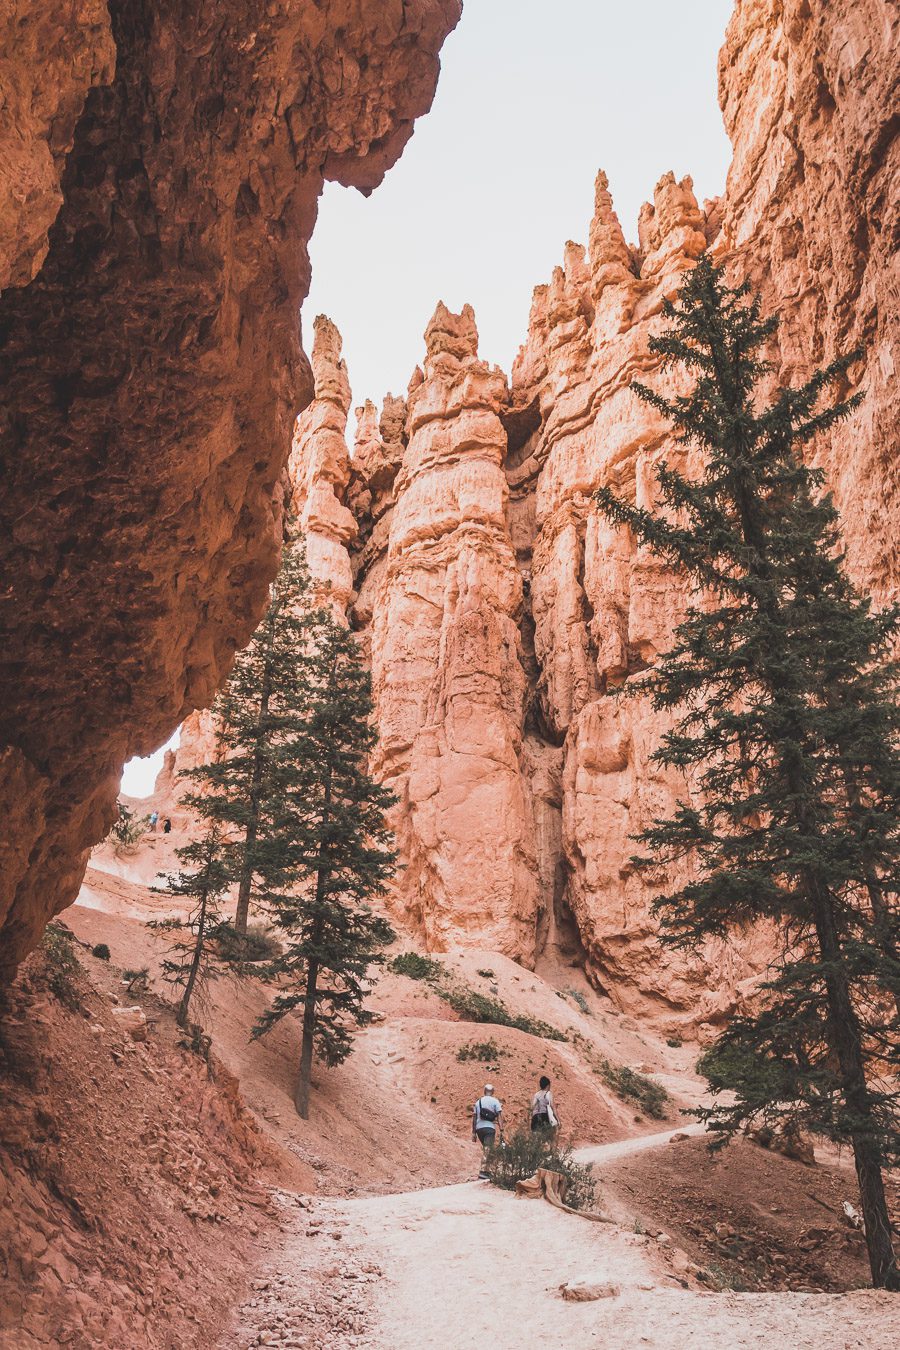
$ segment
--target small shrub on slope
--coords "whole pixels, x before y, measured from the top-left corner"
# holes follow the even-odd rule
[[[570,988],[565,991],[565,996],[572,1000],[582,1013],[591,1017],[591,1010],[586,998],[582,992],[573,988]]]
[[[66,1007],[73,1011],[79,1011],[81,1006],[77,978],[81,968],[74,950],[71,937],[65,930],[56,925],[49,925],[42,939],[41,947],[45,961],[48,987],[54,996]]]
[[[433,982],[443,977],[446,972],[440,962],[420,955],[414,952],[404,952],[392,958],[388,963],[388,969],[394,973],[416,980]]]
[[[473,1061],[488,1064],[494,1063],[508,1053],[492,1039],[484,1042],[472,1042],[459,1048],[456,1058],[460,1062]]]
[[[546,1022],[526,1015],[514,1015],[500,1000],[483,995],[462,984],[453,983],[445,986],[436,986],[436,991],[463,1020],[511,1027],[533,1035],[556,1041],[563,1041],[567,1039],[565,1034]]]
[[[656,1119],[665,1119],[669,1097],[665,1089],[651,1079],[625,1066],[613,1065],[609,1060],[603,1060],[598,1071],[605,1082],[619,1097],[636,1102],[644,1114]]]
[[[545,1039],[564,1041],[568,1039],[565,1033],[540,1019],[513,1014],[501,1000],[480,993],[454,978],[441,963],[413,952],[407,952],[394,957],[387,965],[392,972],[429,983],[437,995],[450,1005],[463,1021],[511,1027]],[[482,975],[493,973],[478,971]]]
[[[240,965],[246,962],[265,962],[274,960],[281,953],[281,946],[263,924],[257,923],[248,924],[246,936],[241,936],[230,923],[225,922],[217,925],[210,933],[210,938],[215,941],[220,958],[225,962]]]

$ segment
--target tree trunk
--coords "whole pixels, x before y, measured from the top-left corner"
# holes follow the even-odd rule
[[[313,1052],[317,982],[319,967],[317,961],[311,961],[308,965],[305,996],[300,1064],[295,1100],[296,1109],[301,1118],[308,1119],[309,1111],[309,1100]],[[317,928],[318,923],[314,932],[314,941]]]
[[[826,967],[825,978],[832,1045],[838,1059],[846,1108],[857,1127],[850,1129],[873,1286],[900,1292],[900,1274],[893,1249],[891,1229],[882,1176],[882,1153],[877,1141],[865,1074],[860,1030],[842,966],[843,956],[835,927],[830,899],[814,879],[807,882],[821,954]]]
[[[304,1119],[308,1119],[310,1083],[311,1079],[317,986],[319,963],[317,959],[313,958],[308,963],[304,1008],[300,1066],[295,1101],[297,1112]],[[314,950],[321,943],[323,926],[322,907],[324,903],[326,881],[331,872],[323,851],[324,828],[328,818],[331,799],[332,781],[332,769],[329,763],[324,784],[318,866],[316,880],[315,913],[310,942]]]
[[[183,1029],[187,1029],[189,1007],[201,963],[205,940],[206,917],[208,901],[208,893],[205,889],[202,893],[198,921],[198,925],[195,944],[187,982],[177,1010],[176,1017],[177,1024]]]
[[[244,843],[244,857],[242,865],[234,923],[235,933],[246,939],[249,913],[249,907],[253,873],[252,854],[257,839],[258,807],[251,798],[251,816],[246,829]]]
[[[267,654],[260,694],[260,700],[250,793],[250,811],[245,832],[243,861],[241,871],[234,924],[235,934],[246,939],[253,874],[253,855],[258,834],[259,816],[259,797],[262,778],[264,739],[263,729],[268,713],[269,702],[272,691],[272,679],[271,660]],[[270,622],[268,638],[269,644],[273,640],[272,625]]]
[[[857,1127],[850,1129],[873,1286],[900,1291],[900,1275],[894,1254],[882,1173],[883,1162],[866,1079],[861,1032],[851,998],[845,962],[834,919],[834,904],[826,886],[809,873],[804,880],[824,967],[830,1044],[838,1059],[845,1108]],[[748,565],[748,570],[766,580],[771,575],[764,542],[750,502],[739,500],[744,540],[756,550],[757,558]],[[880,895],[868,888],[878,932]],[[798,801],[803,788],[790,768],[786,775]],[[801,829],[808,833],[812,824],[801,809],[795,817]],[[780,680],[769,676],[767,684],[777,694]],[[770,602],[763,606],[772,617],[775,607]],[[851,788],[845,776],[844,787],[852,802]]]

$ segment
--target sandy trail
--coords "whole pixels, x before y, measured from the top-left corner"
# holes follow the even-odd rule
[[[222,1350],[266,1344],[309,1348],[327,1343],[331,1350],[463,1350],[488,1338],[505,1350],[527,1350],[537,1338],[576,1348],[598,1345],[610,1350],[647,1346],[657,1350],[704,1350],[711,1345],[736,1350],[764,1345],[772,1350],[865,1350],[897,1343],[900,1321],[896,1298],[866,1290],[843,1295],[717,1293],[684,1288],[668,1265],[668,1252],[652,1239],[619,1225],[591,1223],[537,1201],[521,1200],[479,1181],[414,1192],[365,1198],[318,1200],[292,1219],[282,1247],[272,1254],[252,1299],[221,1343]],[[665,1145],[674,1131],[580,1150],[578,1157],[597,1164],[602,1186],[602,1163],[638,1150]],[[562,1300],[560,1284],[584,1279],[613,1284],[619,1291],[601,1300],[581,1303]]]

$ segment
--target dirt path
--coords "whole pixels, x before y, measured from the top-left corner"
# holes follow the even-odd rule
[[[900,1314],[895,1298],[866,1291],[843,1295],[715,1293],[683,1287],[664,1246],[623,1226],[591,1223],[536,1201],[523,1201],[478,1181],[388,1196],[306,1202],[310,1209],[297,1210],[295,1199],[283,1197],[291,1216],[283,1244],[270,1258],[220,1348],[229,1350],[263,1344],[297,1347],[329,1346],[329,1350],[464,1350],[488,1336],[507,1350],[523,1350],[534,1345],[536,1327],[555,1344],[618,1350],[645,1345],[653,1350],[705,1350],[710,1344],[733,1350],[765,1345],[771,1350],[861,1350],[897,1342]],[[673,1131],[579,1151],[580,1158],[599,1164],[632,1152],[665,1144]],[[609,1283],[614,1290],[600,1301],[570,1302],[560,1298],[560,1284],[581,1280]]]

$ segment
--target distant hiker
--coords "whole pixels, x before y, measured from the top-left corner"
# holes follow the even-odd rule
[[[532,1099],[531,1116],[531,1131],[557,1129],[560,1123],[554,1109],[550,1079],[543,1075],[539,1081],[539,1090]]]
[[[502,1133],[502,1104],[493,1094],[493,1086],[488,1083],[484,1089],[484,1093],[474,1105],[472,1116],[472,1138],[481,1143],[485,1154],[494,1147],[498,1134]],[[483,1165],[479,1177],[486,1176]]]
[[[149,829],[151,832],[155,832],[159,816],[158,812],[154,810],[150,815],[149,820]]]
[[[163,822],[163,832],[166,834],[170,833],[172,828],[172,824],[171,819],[166,817]]]

